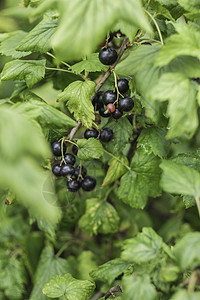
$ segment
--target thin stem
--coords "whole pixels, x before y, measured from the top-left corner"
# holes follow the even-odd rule
[[[200,217],[200,197],[198,196],[196,196],[195,199],[198,210],[199,215]]]
[[[104,152],[111,156],[112,157],[116,160],[118,161],[125,167],[130,171],[131,171],[131,168],[127,166],[124,162],[115,156],[111,153],[104,149]]]
[[[109,195],[114,188],[115,186],[114,184],[106,193],[104,199],[104,201],[106,201]]]
[[[76,148],[77,146],[78,148],[77,143],[73,142],[70,140],[65,138],[65,141],[70,143],[76,146]]]
[[[69,70],[57,68],[45,67],[45,69],[57,71],[60,71],[69,73],[74,74],[76,73]],[[85,79],[84,76],[85,75],[80,74],[76,74],[76,75],[80,76],[81,78]]]
[[[159,27],[158,24],[153,16],[145,9],[146,14],[150,17],[155,25],[159,35],[160,40],[162,45],[164,45],[164,44],[161,32]]]
[[[115,83],[115,88],[117,91],[117,98],[115,102],[117,102],[118,104],[119,96],[120,94],[123,98],[123,96],[119,91],[117,84],[117,76],[114,70],[113,72]]]
[[[70,243],[65,243],[56,254],[55,256],[58,258],[62,253],[62,252],[68,248],[69,244]]]
[[[71,141],[75,135],[81,125],[81,121],[79,120],[77,123],[77,124],[71,131],[67,138],[68,141]]]
[[[55,59],[57,58],[52,54],[53,53],[48,52],[46,54],[50,56]],[[69,68],[71,67],[69,64],[63,61],[60,62]]]

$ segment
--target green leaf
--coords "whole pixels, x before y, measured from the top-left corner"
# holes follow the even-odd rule
[[[200,173],[195,170],[189,167],[170,161],[163,161],[160,166],[162,168],[163,172],[161,180],[161,185],[164,190],[170,193],[180,194],[185,195],[191,195],[195,197],[196,197],[200,196]]]
[[[159,260],[159,258],[162,248],[162,238],[158,235],[156,233],[152,228],[144,227],[142,231],[142,233],[138,233],[136,237],[131,239],[125,240],[122,253],[121,255],[122,259],[126,260],[130,262],[141,263],[146,263],[152,260]]]
[[[157,296],[156,290],[153,284],[152,284],[148,275],[140,276],[136,276],[131,275],[133,276],[127,276],[123,277],[122,283],[123,285],[123,299],[130,300],[144,300],[142,299],[149,300],[155,300]]]
[[[89,275],[91,271],[97,268],[96,260],[96,256],[92,251],[88,251],[82,251],[80,255],[78,257],[78,266],[79,278],[82,279],[86,279],[91,280],[91,279],[90,275]]]
[[[111,260],[100,266],[96,269],[91,272],[90,275],[95,281],[98,280],[100,280],[104,282],[108,282],[109,285],[113,284],[112,283],[115,279],[116,278],[124,272],[125,272],[128,267],[132,265],[130,263],[119,258],[117,258],[112,260]]]
[[[200,261],[199,253],[200,249],[200,233],[198,232],[190,232],[185,235],[182,239],[178,241],[174,247],[174,254],[177,260],[178,264],[182,270],[186,270],[188,268],[193,269],[197,266],[199,265]]]
[[[98,53],[92,53],[84,60],[75,64],[71,67],[71,69],[74,73],[78,74],[85,70],[85,71],[89,72],[106,71],[108,70],[108,67],[102,64],[100,61],[98,57]]]
[[[39,52],[44,53],[50,50],[51,49],[50,42],[51,44],[51,39],[56,30],[58,22],[58,18],[56,17],[55,16],[56,11],[48,11],[44,16],[43,20],[28,33],[21,41],[18,45],[16,49],[18,51],[24,51]]]
[[[126,156],[122,154],[121,154],[116,157],[119,159],[112,158],[109,163],[109,167],[103,182],[102,187],[104,187],[110,184],[115,181],[119,178],[124,174],[126,173],[128,169],[124,166],[126,165],[128,168],[128,160]]]
[[[100,141],[93,138],[91,138],[87,140],[85,139],[81,139],[77,141],[77,143],[79,150],[77,156],[80,158],[78,159],[85,160],[97,159],[99,158],[103,155],[104,151],[104,150]]]
[[[67,106],[70,112],[73,113],[76,120],[80,120],[84,126],[88,127],[88,128],[92,126],[92,122],[94,118],[94,108],[92,104],[91,97],[93,94],[94,96],[95,83],[91,81],[86,81],[84,82],[80,81],[76,81],[67,86],[67,87],[59,96],[59,100],[67,102]]]
[[[161,66],[163,66],[167,64],[173,59],[178,56],[183,55],[187,55],[196,57],[200,60],[200,33],[195,27],[188,24],[181,23],[176,25],[176,30],[178,33],[172,35],[165,40],[165,45],[160,52],[156,60],[156,65]]]
[[[137,145],[138,149],[140,146],[143,150],[145,152],[149,154],[153,153],[156,157],[156,155],[162,158],[167,156],[169,149],[169,142],[165,139],[166,133],[166,131],[162,128],[157,127],[155,126],[151,126],[153,127],[145,128],[143,129],[137,141]]]
[[[29,55],[31,52],[24,51],[24,52],[17,51],[16,48],[19,42],[24,38],[27,33],[23,31],[20,30],[9,33],[7,33],[3,34],[3,38],[2,36],[0,40],[1,42],[0,49],[0,53],[3,55],[10,56],[13,58],[20,58]]]
[[[94,52],[99,43],[105,38],[107,33],[112,27],[115,22],[122,19],[131,24],[140,28],[142,28],[150,32],[151,30],[143,12],[139,0],[125,0],[122,7],[121,5],[121,1],[117,0],[110,5],[110,0],[86,0],[83,2],[79,0],[72,1],[68,0],[59,2],[59,9],[61,20],[58,29],[55,34],[52,43],[57,55],[61,59],[65,59],[69,61],[77,60]],[[65,45],[70,45],[70,47],[65,48]]]
[[[192,136],[197,128],[198,124],[197,108],[196,101],[196,90],[192,82],[182,74],[178,73],[166,73],[161,76],[156,86],[151,89],[150,94],[152,100],[163,101],[169,100],[167,111],[167,115],[170,117],[169,124],[169,130],[167,136],[169,138],[180,136],[184,134],[188,135],[190,137]]]
[[[104,234],[113,233],[117,231],[119,222],[119,217],[115,209],[110,203],[95,198],[93,199],[88,199],[86,202],[86,211],[79,221],[79,225],[80,229],[87,233],[91,235],[100,233]]]
[[[175,21],[171,14],[170,15],[170,11],[167,8],[163,6],[163,3],[159,3],[162,1],[158,0],[151,0],[149,4],[150,8],[156,13],[156,17],[158,15],[164,16],[167,20],[168,19],[172,21]]]
[[[192,292],[194,293],[189,292],[186,290],[180,290],[176,292],[170,299],[171,300],[198,300],[200,296],[200,292]]]
[[[71,271],[68,261],[65,259],[57,257],[54,255],[53,248],[49,246],[46,246],[42,252],[37,268],[35,275],[34,282],[34,286],[30,296],[29,300],[47,300],[46,296],[42,294],[42,289],[45,283],[53,277],[51,276],[59,275],[63,275]]]
[[[42,59],[44,60],[14,60],[7,63],[5,65],[1,74],[1,80],[11,80],[9,79],[16,80],[25,80],[28,87],[31,88],[44,77],[45,73],[45,68],[46,60]]]
[[[113,31],[117,31],[119,30],[128,37],[131,43],[134,41],[138,28],[139,27],[135,26],[134,25],[129,23],[124,20],[119,20],[114,26],[112,30]]]
[[[179,275],[180,270],[179,269],[176,265],[170,264],[168,261],[165,266],[165,264],[162,265],[161,270],[159,275],[159,279],[163,282],[171,282],[176,281]]]
[[[75,300],[79,299],[82,300],[86,300],[91,297],[92,294],[95,288],[95,284],[87,280],[77,280],[74,278],[68,273],[63,276],[59,275],[54,276],[50,281],[46,283],[43,289],[43,293],[49,297],[51,298],[55,298],[63,296],[70,300]]]
[[[194,152],[184,153],[180,153],[177,155],[171,158],[172,161],[178,163],[178,164],[182,164],[194,169],[200,172],[200,151],[198,150]]]
[[[179,3],[185,10],[193,12],[197,12],[198,13],[200,9],[200,4],[198,0],[192,0],[194,1],[186,0],[178,0]]]

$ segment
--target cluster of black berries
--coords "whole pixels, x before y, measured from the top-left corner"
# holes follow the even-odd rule
[[[57,177],[61,177],[62,176],[66,178],[67,178],[67,186],[69,191],[72,192],[76,192],[81,188],[85,191],[90,191],[94,189],[96,185],[96,180],[94,177],[90,176],[85,176],[87,175],[87,171],[85,167],[83,166],[74,166],[76,161],[76,159],[74,155],[69,153],[65,153],[66,151],[66,147],[64,143],[63,144],[59,141],[55,141],[51,146],[53,154],[57,157],[64,155],[63,158],[62,162],[56,163],[58,164],[53,165],[52,170],[53,174]]]
[[[85,139],[94,138],[99,138],[100,141],[104,142],[108,142],[112,140],[113,138],[113,133],[112,129],[108,128],[105,128],[100,131],[100,134],[99,131],[97,129],[93,128],[91,129],[86,129],[85,134],[84,132],[84,137]]]

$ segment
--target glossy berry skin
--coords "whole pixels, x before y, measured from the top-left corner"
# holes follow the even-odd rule
[[[62,166],[61,168],[60,164],[57,164],[52,167],[52,172],[56,177],[60,177],[61,175],[61,170]]]
[[[128,80],[121,78],[118,80],[117,81],[117,86],[120,93],[122,94],[126,93],[129,89],[129,85]]]
[[[110,104],[107,105],[107,108],[112,114],[115,110],[115,105],[110,103]]]
[[[76,180],[69,180],[67,183],[68,190],[71,192],[77,192],[80,188],[80,183]]]
[[[103,95],[103,101],[106,106],[111,103],[112,103],[112,104],[116,101],[117,97],[116,93],[111,90],[106,91]]]
[[[118,103],[118,106],[121,111],[129,112],[134,106],[134,103],[132,98],[126,97],[121,99],[120,99]]]
[[[100,108],[98,107],[101,107],[103,103],[103,96],[104,92],[100,91],[101,92],[97,92],[97,93],[92,101],[93,106],[98,109]]]
[[[84,178],[87,174],[87,170],[83,165],[81,168],[81,176]],[[75,171],[74,175],[77,179],[80,173],[80,167],[76,167],[75,170]]]
[[[123,113],[124,112],[121,112],[117,107],[113,113],[112,112],[112,116],[114,119],[118,119],[122,117]]]
[[[96,184],[96,179],[94,177],[90,176],[86,176],[82,182],[81,181],[81,186],[84,191],[91,191],[95,188]]]
[[[100,140],[103,142],[107,142],[111,141],[113,137],[113,133],[112,129],[108,128],[104,128],[101,132],[100,136]]]
[[[61,146],[61,140],[60,142],[56,141],[54,142],[53,142],[51,146],[53,154],[56,156],[60,156],[62,155]],[[66,151],[66,146],[63,142],[63,153],[67,152]]]
[[[111,113],[105,113],[106,109],[105,111],[104,107],[102,107],[99,109],[99,113],[102,117],[107,118],[111,116]]]
[[[76,161],[76,159],[74,155],[69,153],[68,153],[64,155],[64,159],[66,163],[66,164],[70,165],[74,165]]]
[[[71,165],[66,165],[68,164],[64,165],[63,164],[61,171],[62,176],[65,177],[71,176],[74,175],[75,171],[74,167]]]
[[[84,138],[86,139],[93,138],[97,138],[99,136],[99,132],[94,128],[90,129],[87,129],[84,134]]]
[[[118,55],[117,53],[113,48],[109,47],[108,48],[104,48],[100,51],[99,55],[99,59],[102,64],[106,65],[110,65],[114,64],[117,59]]]

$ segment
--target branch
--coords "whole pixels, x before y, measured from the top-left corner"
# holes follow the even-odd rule
[[[81,126],[81,122],[80,119],[77,123],[77,125],[72,129],[67,138],[67,140],[71,141],[80,127]]]
[[[101,297],[105,297],[103,298],[107,299],[112,295],[114,298],[115,296],[115,294],[113,293],[117,292],[121,292],[122,294],[122,290],[120,286],[118,285],[113,287],[103,296]]]

